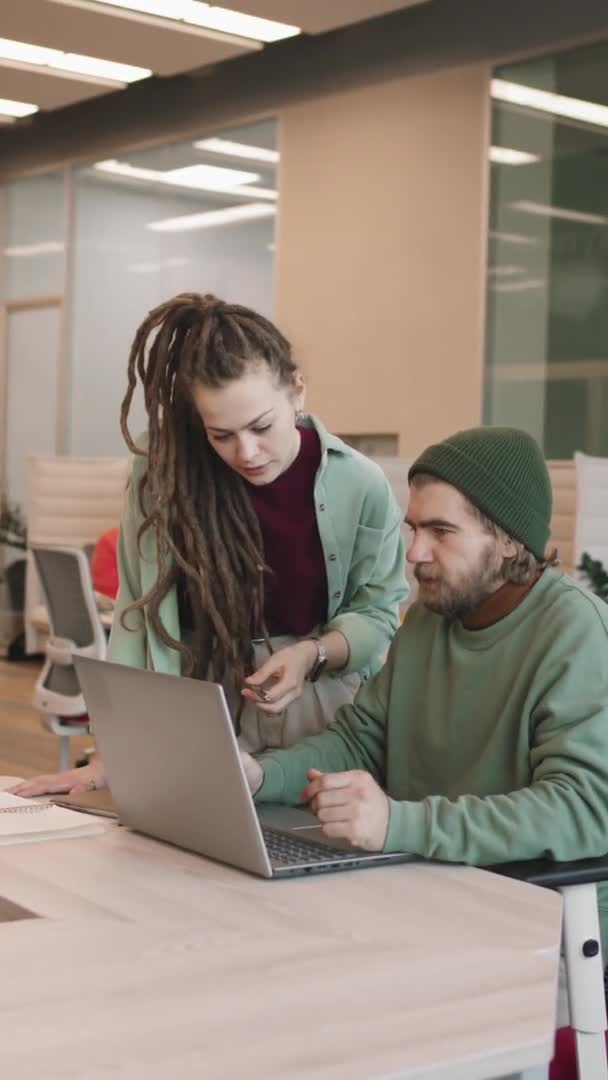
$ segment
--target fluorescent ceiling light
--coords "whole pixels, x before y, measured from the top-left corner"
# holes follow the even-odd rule
[[[500,79],[491,79],[491,93],[493,98],[505,102],[598,126],[608,127],[608,106],[539,89],[529,86]]]
[[[487,272],[488,276],[505,277],[516,275],[525,271],[525,267],[514,265],[504,264],[506,265],[499,265],[488,268]]]
[[[0,38],[0,63],[5,62],[37,68],[48,68],[52,74],[58,71],[77,76],[124,85],[150,76],[152,72],[147,69],[81,55]]]
[[[37,105],[0,98],[0,114],[12,120],[16,118],[21,118],[32,114],[38,111]]]
[[[229,225],[243,221],[274,216],[276,212],[276,208],[267,204],[259,203],[253,203],[164,219],[146,224],[146,228],[157,232],[175,232]]]
[[[508,204],[511,209],[543,217],[551,217],[583,224],[598,225],[608,225],[608,217],[602,215],[553,206],[526,200],[520,200]]]
[[[234,157],[274,164],[279,161],[280,155],[277,150],[236,142],[218,137],[213,137],[194,142],[193,146],[197,149]]]
[[[157,17],[165,20],[216,31],[262,42],[272,42],[299,34],[301,30],[296,26],[245,14],[195,0],[97,0],[93,3],[88,0],[53,0],[53,2],[91,9],[117,8],[126,13],[136,13]]]
[[[202,187],[208,190],[223,190],[227,187],[239,186],[260,180],[260,176],[252,172],[204,164],[196,164],[190,166],[169,170],[164,174],[168,182],[188,187]]]
[[[64,251],[64,246],[63,242],[48,241],[22,245],[9,246],[4,249],[4,255],[11,257],[29,257],[59,253]]]
[[[258,174],[246,171],[201,164],[165,171],[155,170],[133,165],[113,159],[95,163],[96,171],[151,183],[160,183],[195,190],[219,192],[241,196],[277,200],[276,190],[256,187],[252,182],[260,178]]]
[[[132,264],[126,267],[128,271],[136,273],[157,273],[166,268],[173,268],[180,267],[191,264],[192,260],[184,257],[171,257],[164,260],[143,262]]]
[[[538,242],[537,238],[522,234],[496,231],[490,231],[489,234],[490,238],[504,243],[508,243],[518,245],[524,245],[537,246]]]
[[[501,146],[491,146],[489,153],[489,159],[493,163],[516,166],[538,162],[541,160],[540,156],[535,154]]]
[[[496,282],[490,287],[497,292],[507,292],[511,293],[518,292],[522,292],[546,287],[546,279],[524,279],[526,280],[514,282]]]

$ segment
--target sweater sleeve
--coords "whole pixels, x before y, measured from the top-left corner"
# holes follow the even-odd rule
[[[364,671],[372,661],[374,671],[399,627],[399,605],[407,598],[408,588],[405,577],[405,554],[401,532],[402,514],[387,485],[386,497],[387,501],[385,521],[369,575],[360,580],[352,567],[349,577],[356,578],[349,603],[341,608],[327,624],[327,630],[339,630],[346,639],[349,647],[349,658],[346,666],[339,674]]]
[[[597,612],[591,611],[587,620],[563,631],[559,655],[549,659],[542,675],[542,690],[531,715],[530,786],[504,794],[464,795],[452,800],[440,795],[428,797],[419,802],[389,800],[390,814],[385,851],[405,850],[430,858],[483,865],[506,861],[545,857],[560,861],[602,856],[608,847],[608,634]]]
[[[315,768],[325,772],[337,772],[358,769],[369,771],[380,784],[384,784],[385,774],[386,732],[387,713],[393,667],[394,646],[386,663],[377,675],[363,684],[352,705],[346,705],[338,710],[335,721],[322,733],[308,738],[286,750],[261,755],[258,759],[264,770],[264,780],[255,797],[256,801],[279,802],[295,805],[301,801],[301,791],[305,784],[308,769]]]

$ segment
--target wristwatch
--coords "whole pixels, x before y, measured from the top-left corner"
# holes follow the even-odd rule
[[[321,641],[317,638],[310,638],[315,643],[317,651],[317,657],[311,670],[306,677],[309,682],[316,682],[324,670],[328,661],[327,650]]]

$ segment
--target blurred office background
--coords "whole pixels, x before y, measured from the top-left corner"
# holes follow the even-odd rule
[[[424,445],[456,428],[480,422],[518,424],[537,436],[550,458],[570,459],[575,451],[608,455],[607,260],[608,10],[602,2],[501,4],[490,0],[429,0],[419,3],[242,0],[237,10],[288,23],[265,42],[254,37],[251,23],[210,31],[169,18],[156,0],[77,3],[65,0],[23,0],[20,8],[0,13],[0,97],[8,110],[0,130],[0,380],[4,409],[0,429],[2,487],[12,500],[26,501],[26,459],[30,454],[120,455],[125,452],[117,420],[133,330],[149,309],[178,291],[210,291],[273,316],[291,337],[309,382],[309,402],[331,428],[371,451],[410,457]],[[131,67],[99,76],[81,61],[89,55]],[[67,74],[50,53],[80,56],[80,74]],[[25,117],[8,115],[14,102],[31,107]]]

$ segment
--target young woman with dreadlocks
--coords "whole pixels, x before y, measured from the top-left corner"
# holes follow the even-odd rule
[[[255,753],[269,746],[285,746],[326,726],[340,704],[351,700],[361,680],[376,671],[398,624],[398,607],[406,594],[400,511],[380,468],[326,431],[318,419],[302,414],[304,386],[287,340],[266,317],[208,295],[182,294],[154,309],[139,327],[129,358],[127,392],[121,408],[121,429],[133,457],[133,470],[122,521],[118,549],[120,586],[109,649],[110,658],[125,664],[223,682],[242,748]],[[83,768],[27,782],[15,790],[27,794],[103,785],[103,769],[99,758]],[[129,427],[129,412],[138,379],[142,383],[149,428],[144,439],[134,440]]]

